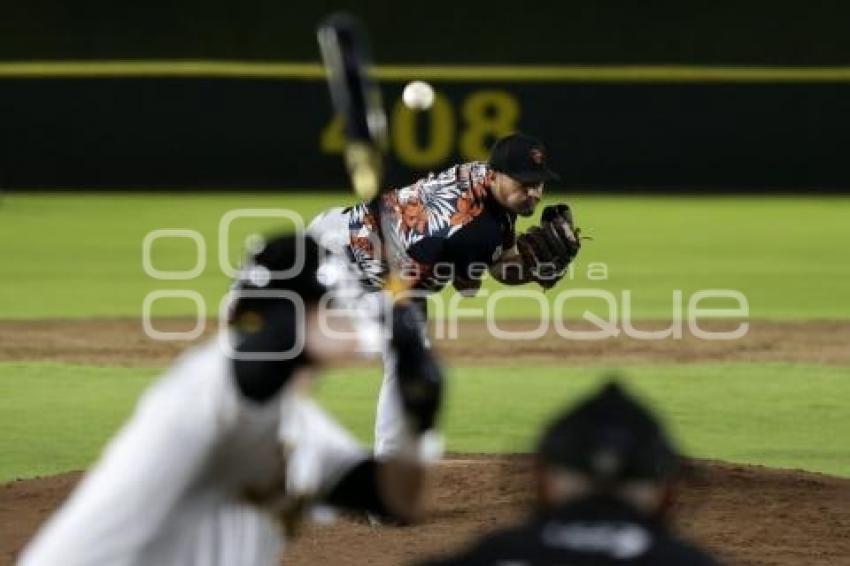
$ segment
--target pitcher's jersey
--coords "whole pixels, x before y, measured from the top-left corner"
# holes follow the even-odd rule
[[[381,257],[380,240],[382,235],[373,207],[378,206],[382,217],[392,219],[393,234],[387,235],[400,243],[404,271],[416,273],[416,288],[435,292],[457,277],[466,279],[497,261],[504,251],[514,247],[516,215],[500,206],[491,195],[489,169],[485,162],[470,162],[454,166],[438,174],[431,174],[406,187],[392,190],[382,195],[377,202],[359,204],[349,209],[350,248],[354,260],[362,271],[369,286],[381,289],[388,270],[386,260]]]

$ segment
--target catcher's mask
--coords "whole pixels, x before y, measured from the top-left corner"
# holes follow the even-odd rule
[[[678,471],[679,457],[660,424],[653,415],[612,380],[601,391],[581,402],[552,423],[543,436],[538,447],[538,454],[544,465],[576,471],[591,479],[597,487],[612,487],[621,482],[633,480],[648,480],[660,483],[672,477]]]

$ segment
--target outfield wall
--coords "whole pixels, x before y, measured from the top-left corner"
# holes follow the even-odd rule
[[[254,0],[176,0],[137,3],[108,0],[10,0],[0,20],[0,186],[29,188],[286,187],[338,187],[345,184],[336,129],[331,126],[315,40],[315,25],[332,10],[350,9],[366,23],[380,71],[394,126],[389,163],[392,184],[459,159],[482,158],[495,136],[518,127],[541,136],[550,146],[553,163],[564,175],[562,187],[589,190],[849,190],[850,176],[841,154],[850,139],[850,35],[846,32],[850,3],[843,0],[750,0],[743,2],[620,1],[610,0],[508,3],[489,0],[398,2],[394,0]],[[402,82],[419,77],[433,81],[441,94],[432,113],[414,117],[397,106]]]
[[[382,67],[378,69],[392,126],[389,157],[389,184],[399,184],[458,160],[484,159],[495,137],[519,129],[538,135],[550,148],[552,166],[563,174],[562,188],[638,190],[809,190],[844,190],[850,187],[850,170],[844,165],[843,150],[850,146],[850,68],[707,67],[643,66]],[[293,64],[151,61],[147,62],[0,63],[0,184],[13,188],[163,188],[294,187],[337,188],[347,184],[339,154],[342,145],[340,123],[332,119],[322,71],[316,64]],[[399,102],[402,85],[413,77],[431,80],[439,92],[433,109],[414,115]]]
[[[571,0],[523,2],[484,0],[430,0],[426,2],[387,0],[253,0],[247,3],[230,0],[179,0],[135,2],[108,0],[7,0],[0,17],[0,60],[67,59],[207,59],[317,62],[314,30],[318,20],[332,10],[349,8],[363,19],[371,33],[377,58],[386,63],[569,64],[804,65],[850,65],[850,36],[847,32],[850,4],[844,0],[776,0],[712,1],[650,0],[641,2],[617,0]]]

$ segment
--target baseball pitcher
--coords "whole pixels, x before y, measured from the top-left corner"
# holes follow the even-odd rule
[[[366,289],[379,290],[385,286],[389,265],[397,266],[409,287],[421,300],[423,293],[438,291],[450,282],[461,292],[473,294],[480,288],[482,276],[488,271],[496,280],[509,285],[535,282],[548,289],[560,280],[579,251],[580,241],[569,207],[564,204],[545,208],[540,225],[523,234],[516,235],[515,222],[518,215],[531,216],[543,195],[544,183],[558,177],[546,165],[546,155],[542,144],[533,137],[517,133],[501,139],[495,144],[488,162],[472,162],[456,165],[436,175],[432,174],[408,186],[386,192],[374,200],[348,208],[334,208],[322,213],[311,222],[308,232],[333,253],[356,264]],[[403,412],[397,401],[397,363],[392,349],[384,349],[384,377],[378,403],[375,430],[375,453],[379,458],[393,453],[399,448],[403,430]],[[384,234],[381,227],[390,224],[395,233]],[[391,223],[378,221],[390,217]],[[385,245],[388,240],[397,245]]]

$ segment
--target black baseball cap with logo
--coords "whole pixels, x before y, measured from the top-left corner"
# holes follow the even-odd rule
[[[546,152],[542,143],[537,138],[520,133],[514,133],[498,140],[491,150],[489,165],[493,170],[504,173],[523,184],[537,183],[560,179],[559,175],[546,167]]]
[[[630,480],[646,480],[660,482],[675,476],[679,467],[679,455],[661,425],[651,412],[622,388],[617,381],[612,380],[597,393],[586,399],[554,421],[543,435],[538,448],[538,455],[545,465],[574,470],[603,485],[611,485]]]

